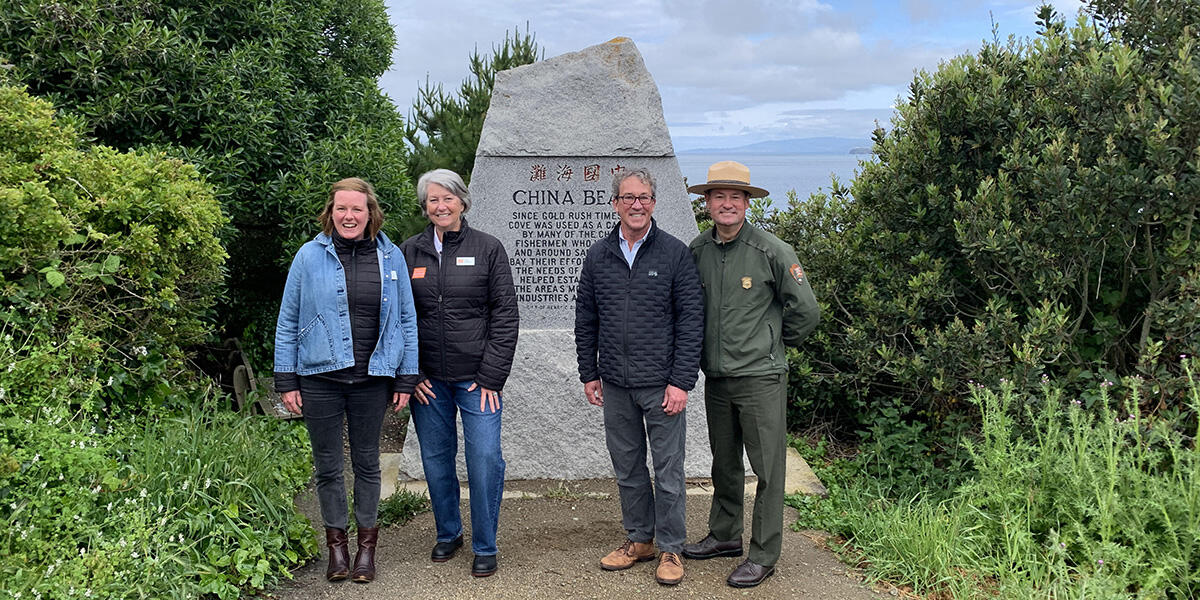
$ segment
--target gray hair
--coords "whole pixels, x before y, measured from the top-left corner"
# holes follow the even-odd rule
[[[637,167],[631,169],[619,171],[613,175],[612,190],[612,199],[615,200],[618,196],[620,192],[620,185],[628,178],[635,177],[650,188],[650,192],[651,196],[656,196],[656,185],[652,175],[645,167]]]
[[[471,206],[470,196],[466,185],[461,177],[453,171],[446,169],[435,169],[422,174],[418,180],[416,188],[418,201],[422,211],[422,215],[428,217],[426,209],[429,184],[436,184],[446,189],[460,199],[463,205],[463,214],[467,213]]]

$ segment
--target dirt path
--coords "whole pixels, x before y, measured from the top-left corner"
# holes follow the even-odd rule
[[[541,482],[510,482],[509,488],[530,491],[558,490],[549,497],[505,500],[502,504],[499,538],[499,572],[490,578],[473,578],[469,573],[472,557],[468,543],[453,560],[435,565],[428,558],[435,537],[432,513],[424,513],[405,526],[384,529],[380,535],[377,579],[373,584],[329,583],[324,580],[324,547],[321,558],[295,571],[295,578],[268,595],[283,600],[318,598],[495,599],[556,598],[624,599],[648,596],[688,598],[797,598],[851,600],[889,597],[869,590],[854,573],[818,543],[819,533],[784,531],[783,553],[776,575],[752,590],[738,590],[725,586],[724,579],[741,559],[729,558],[685,562],[686,579],[676,587],[659,586],[653,579],[655,562],[642,563],[622,572],[603,572],[598,565],[599,558],[624,541],[615,481],[602,480],[569,484],[566,488]],[[689,541],[704,535],[710,497],[689,495],[687,502]],[[305,514],[320,523],[312,491],[298,499]],[[464,520],[469,515],[464,502]]]

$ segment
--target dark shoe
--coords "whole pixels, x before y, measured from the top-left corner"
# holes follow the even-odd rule
[[[325,531],[329,555],[329,559],[326,577],[328,581],[338,581],[346,579],[350,573],[347,535],[345,530],[327,527]]]
[[[374,557],[378,538],[379,527],[371,528],[365,528],[359,527],[357,533],[358,550],[355,558],[354,565],[351,575],[352,581],[359,583],[367,583],[374,580],[376,573]]]
[[[437,542],[433,548],[430,559],[434,562],[445,562],[454,557],[458,549],[462,547],[463,543],[463,536],[461,535],[449,542]]]
[[[739,588],[747,588],[756,586],[775,573],[774,567],[765,567],[747,560],[742,563],[731,573],[727,579],[727,584],[732,587]]]
[[[476,577],[487,577],[495,573],[497,569],[497,558],[495,555],[485,556],[476,555],[473,561],[471,574]]]
[[[710,531],[707,536],[695,544],[685,544],[682,549],[682,555],[688,559],[701,560],[719,557],[735,557],[743,555],[743,551],[741,539],[724,542],[717,540]]]

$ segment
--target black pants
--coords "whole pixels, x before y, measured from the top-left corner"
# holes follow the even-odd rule
[[[358,527],[376,527],[380,490],[381,473],[379,455],[379,442],[382,424],[392,387],[392,379],[380,377],[356,384],[339,383],[315,377],[300,377],[303,414],[311,442],[316,483],[324,526],[344,530],[348,528],[348,507],[343,476],[343,428],[348,427],[354,482],[354,501],[355,519]]]

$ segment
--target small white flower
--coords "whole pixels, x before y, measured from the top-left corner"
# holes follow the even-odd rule
[[[38,462],[40,459],[40,453],[38,453],[32,458],[32,462]]]
[[[114,384],[114,380],[113,376],[109,376],[106,383],[106,386],[110,387]]]
[[[136,355],[146,356],[148,353],[146,346],[135,346],[133,349],[133,353]]]
[[[147,490],[144,487],[140,492],[139,496],[142,498],[146,498],[148,494]]]
[[[132,551],[131,553],[131,557],[137,559],[135,558],[139,558],[139,553],[135,551]]]
[[[6,371],[11,373],[16,367],[15,362],[10,362]]]
[[[207,489],[211,486],[211,479],[207,478],[205,480],[204,488]]]

